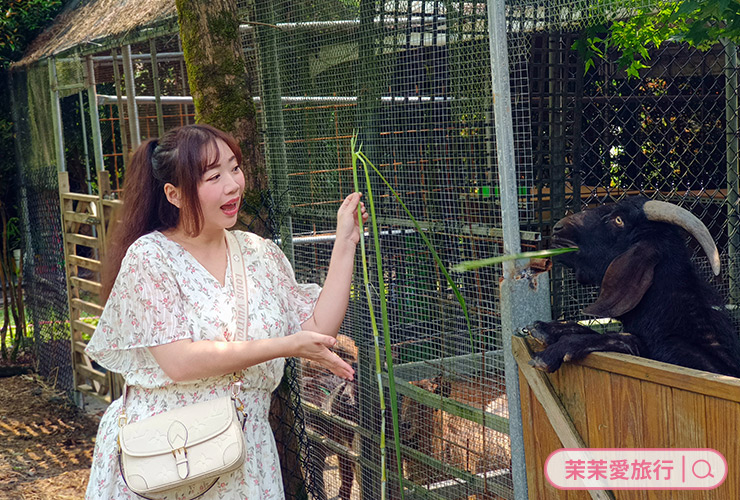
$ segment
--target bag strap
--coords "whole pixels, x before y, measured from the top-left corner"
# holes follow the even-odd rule
[[[232,277],[232,282],[237,303],[237,336],[241,333],[246,334],[247,331],[248,305],[246,283],[246,276],[243,258],[237,239],[231,231],[225,231],[228,252],[231,265]],[[244,307],[239,307],[240,302]]]

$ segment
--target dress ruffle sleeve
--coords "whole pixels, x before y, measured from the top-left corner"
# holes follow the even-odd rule
[[[158,245],[144,236],[132,244],[122,262],[120,270],[95,332],[86,349],[87,354],[108,370],[125,374],[133,371],[158,369],[158,365],[147,348],[179,340],[193,338],[192,328],[183,309],[180,287],[175,280],[171,267]]]
[[[319,285],[311,283],[302,284],[297,282],[294,271],[290,262],[280,248],[272,240],[265,240],[266,244],[266,254],[273,265],[288,304],[288,307],[292,314],[291,321],[291,329],[289,333],[295,333],[301,329],[301,324],[311,317],[312,315],[321,290]]]

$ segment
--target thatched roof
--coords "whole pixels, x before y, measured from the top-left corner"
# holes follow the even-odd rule
[[[52,25],[48,28],[32,42],[22,59],[14,66],[24,66],[53,55],[57,55],[74,50],[81,52],[91,52],[103,42],[109,42],[113,39],[124,39],[129,35],[146,27],[159,25],[176,19],[175,0],[75,0],[57,16]],[[111,43],[104,43],[107,47]]]

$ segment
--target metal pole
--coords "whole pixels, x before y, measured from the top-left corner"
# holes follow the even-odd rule
[[[93,139],[93,150],[95,166],[97,173],[105,169],[104,164],[102,148],[102,138],[100,124],[94,67],[93,56],[87,56],[86,60],[87,66],[88,82],[87,90],[91,128]]]
[[[288,188],[287,165],[287,155],[285,147],[285,128],[281,98],[281,79],[276,30],[269,27],[263,27],[258,30],[258,38],[262,78],[262,107],[266,133],[265,142],[266,157],[269,168],[269,177],[278,206],[287,215],[279,228],[283,251],[291,262],[295,262],[292,239],[292,220],[290,216],[291,196]],[[264,19],[260,21],[269,24],[274,24],[275,15],[272,1],[262,2]]]
[[[733,304],[740,304],[740,288],[738,284],[740,264],[737,260],[740,249],[740,223],[739,208],[740,186],[738,180],[738,155],[740,151],[738,132],[738,63],[737,46],[729,41],[725,41],[725,91],[726,105],[725,109],[726,129],[726,168],[728,224],[727,228],[728,234],[729,292],[729,301]]]
[[[155,97],[155,102],[158,130],[158,136],[161,137],[164,135],[164,129],[163,114],[161,98],[161,93],[159,81],[158,64],[158,55],[156,51],[156,45],[154,39],[150,39],[150,49],[152,69],[152,74]]]
[[[55,143],[55,148],[57,163],[57,169],[60,173],[66,171],[65,157],[64,152],[64,143],[61,110],[59,99],[58,84],[55,58],[51,57],[48,60],[52,119]]]
[[[512,474],[515,500],[528,500],[518,370],[511,348],[511,337],[519,328],[536,319],[550,319],[549,298],[549,282],[546,274],[529,278],[522,271],[520,262],[510,261],[503,264],[503,279],[501,283],[501,324],[504,349],[505,375],[509,406],[509,423],[512,457]],[[500,189],[504,254],[520,253],[520,242],[515,156],[509,73],[509,64],[504,0],[487,0],[490,57],[499,183]],[[537,286],[532,286],[531,280],[538,280]]]
[[[78,95],[80,112],[80,120],[82,132],[82,139],[85,163],[86,181],[88,194],[92,194],[92,183],[90,167],[89,154],[87,131],[82,91],[78,91]]]
[[[138,148],[141,141],[141,137],[139,125],[138,110],[135,99],[136,94],[135,87],[135,79],[133,71],[133,67],[131,57],[131,48],[129,44],[122,48],[124,77],[126,90],[129,125],[132,151]]]
[[[128,136],[125,130],[124,121],[124,106],[122,98],[120,72],[117,55],[117,49],[113,48],[111,52],[114,63],[113,65],[117,102],[117,106],[119,118],[119,131],[121,139],[123,164],[125,169],[127,164],[129,155]]]

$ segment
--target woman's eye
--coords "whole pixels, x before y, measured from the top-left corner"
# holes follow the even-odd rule
[[[231,171],[236,172],[240,169],[239,165],[235,165],[237,166],[233,167],[233,170]]]
[[[207,179],[208,181],[212,181],[218,179],[219,177],[219,175],[216,175],[212,176]]]

